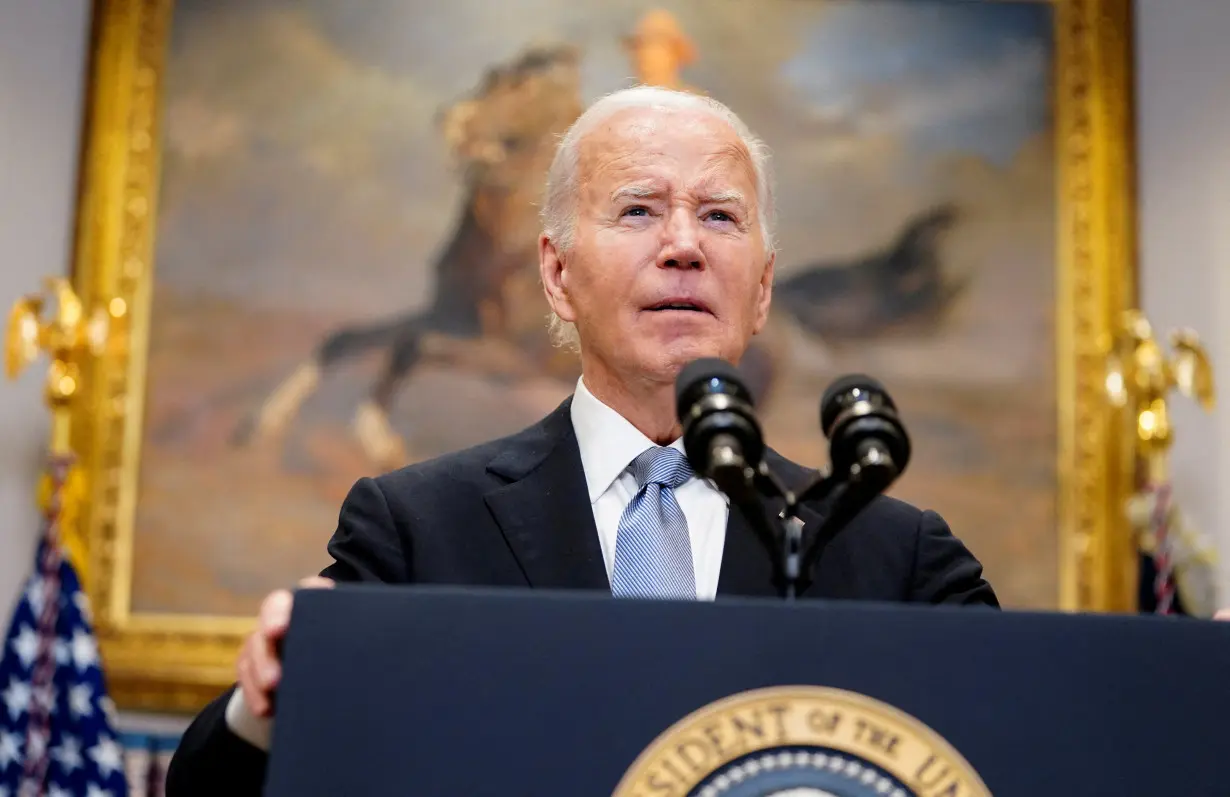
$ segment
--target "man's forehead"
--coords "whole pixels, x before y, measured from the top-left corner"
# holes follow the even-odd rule
[[[614,135],[595,137],[582,150],[579,166],[583,182],[609,195],[621,189],[640,186],[659,191],[729,191],[754,189],[756,178],[751,156],[743,144],[733,132],[730,136],[696,135],[652,136]]]
[[[741,139],[730,125],[712,114],[693,110],[641,108],[618,111],[584,136],[581,145],[582,161],[588,156],[601,161],[604,155],[617,159],[621,154],[625,157],[665,155],[673,146],[698,147],[706,151],[706,159],[717,163],[727,160],[744,161],[750,165],[750,155]]]
[[[658,160],[630,160],[626,163],[612,163],[592,174],[585,181],[591,188],[599,201],[643,197],[663,197],[682,194],[690,195],[702,201],[730,201],[748,204],[755,202],[757,188],[754,174],[750,166],[730,157],[704,163],[700,170],[681,172]]]

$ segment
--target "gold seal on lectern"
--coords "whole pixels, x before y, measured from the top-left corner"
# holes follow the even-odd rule
[[[876,699],[844,690],[810,686],[785,686],[754,690],[734,695],[701,708],[669,728],[638,757],[616,788],[613,797],[910,797],[990,797],[990,792],[970,764],[943,738],[915,718]]]

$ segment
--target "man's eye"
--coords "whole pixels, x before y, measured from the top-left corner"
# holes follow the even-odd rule
[[[710,217],[717,221],[734,221],[734,217],[725,211],[716,210],[711,212]]]
[[[624,215],[635,215],[639,216],[648,215],[648,209],[642,206],[633,206],[624,210]]]

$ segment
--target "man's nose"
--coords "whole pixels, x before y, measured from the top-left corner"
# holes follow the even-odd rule
[[[700,224],[691,213],[685,210],[672,213],[666,228],[664,245],[659,260],[659,266],[665,268],[682,268],[699,269],[705,267],[704,257],[700,245]]]

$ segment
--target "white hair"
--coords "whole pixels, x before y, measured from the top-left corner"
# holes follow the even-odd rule
[[[620,111],[631,109],[656,109],[672,111],[697,111],[710,114],[731,127],[750,155],[756,180],[758,219],[766,256],[774,252],[776,216],[774,188],[769,149],[729,107],[714,99],[701,95],[655,86],[635,86],[610,93],[591,104],[562,137],[548,172],[541,219],[544,233],[561,252],[567,252],[574,242],[579,196],[578,176],[581,142],[595,127]],[[574,326],[551,312],[548,329],[555,344],[579,350],[579,340]]]

